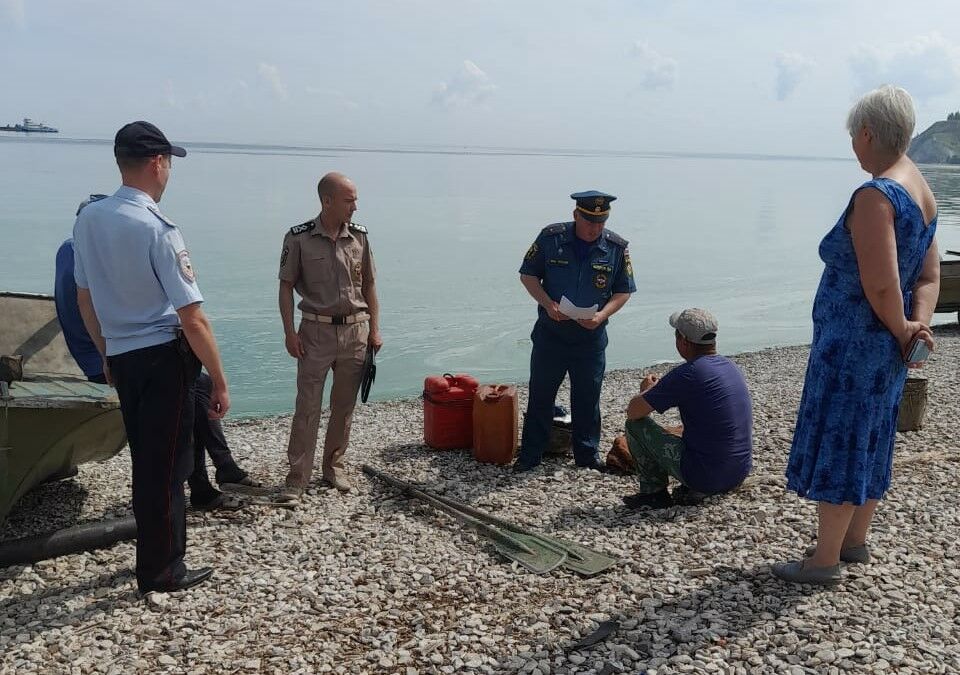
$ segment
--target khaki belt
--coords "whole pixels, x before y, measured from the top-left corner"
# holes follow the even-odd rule
[[[351,324],[363,322],[369,320],[370,316],[367,312],[360,312],[349,315],[340,315],[330,316],[322,315],[306,312],[301,312],[302,319],[316,322],[338,325]]]

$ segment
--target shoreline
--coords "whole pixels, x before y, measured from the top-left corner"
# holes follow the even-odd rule
[[[313,485],[296,511],[253,506],[230,514],[188,513],[188,565],[215,565],[214,579],[185,593],[138,599],[132,574],[133,543],[0,571],[0,671],[151,672],[523,673],[716,672],[948,672],[960,669],[960,635],[951,622],[960,603],[960,499],[952,487],[960,483],[956,421],[960,413],[960,326],[936,326],[938,349],[920,373],[931,382],[924,429],[898,436],[892,486],[872,530],[873,564],[846,567],[846,578],[835,591],[818,591],[779,582],[769,574],[768,563],[798,557],[815,532],[815,505],[784,491],[784,472],[809,347],[771,348],[730,356],[744,370],[754,402],[754,472],[745,487],[699,506],[630,512],[619,498],[634,491],[631,478],[573,469],[570,457],[546,460],[544,468],[518,477],[503,467],[475,463],[468,452],[426,450],[422,445],[422,403],[415,397],[358,405],[346,460],[355,488],[345,496]],[[487,542],[448,518],[360,474],[364,462],[529,527],[577,541],[622,560],[616,567],[589,580],[562,570],[539,576],[512,569]],[[105,463],[81,466],[79,478],[38,488],[15,507],[0,533],[4,540],[75,522],[129,513],[129,454],[124,452]],[[227,421],[227,437],[241,466],[269,485],[283,481],[289,414]],[[669,363],[607,372],[601,400],[604,422],[601,449],[605,454],[643,373],[667,371]],[[616,633],[587,650],[566,649],[608,619],[620,622]]]

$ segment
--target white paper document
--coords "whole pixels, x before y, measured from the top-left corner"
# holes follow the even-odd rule
[[[574,305],[566,296],[562,296],[559,305],[559,311],[565,315],[573,319],[592,319],[598,309],[598,304],[585,308]]]

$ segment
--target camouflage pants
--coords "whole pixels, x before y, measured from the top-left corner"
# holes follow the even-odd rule
[[[627,443],[631,454],[635,461],[639,494],[652,494],[666,489],[670,475],[682,483],[680,467],[681,458],[684,448],[684,440],[668,432],[653,420],[648,417],[636,420],[628,420],[625,427]]]

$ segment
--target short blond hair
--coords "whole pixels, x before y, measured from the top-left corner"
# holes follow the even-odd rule
[[[874,135],[879,145],[899,155],[905,153],[909,145],[915,126],[915,111],[912,98],[908,92],[902,88],[891,85],[884,85],[865,94],[851,109],[848,115],[846,126],[852,137],[865,127]]]

